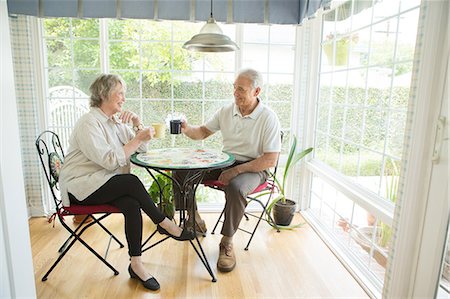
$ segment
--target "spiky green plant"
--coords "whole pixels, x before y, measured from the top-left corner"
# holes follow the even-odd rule
[[[386,181],[386,196],[391,202],[395,203],[397,199],[397,195],[399,179],[399,174],[398,169],[395,163],[391,159],[387,160],[391,163],[392,168],[392,172],[391,176],[390,181]],[[381,247],[386,247],[391,239],[392,235],[392,228],[388,225],[380,221],[380,228],[381,230],[380,234],[380,238],[378,242]]]
[[[297,138],[294,134],[293,140],[288,156],[284,170],[281,183],[275,176],[274,180],[277,187],[279,193],[277,197],[272,200],[269,204],[267,208],[266,219],[269,224],[274,227],[280,229],[290,229],[298,227],[304,224],[293,225],[284,227],[276,225],[272,220],[270,214],[275,204],[280,201],[283,203],[286,203],[285,187],[288,176],[290,172],[295,166],[298,163],[307,155],[313,151],[313,148],[311,147],[301,151],[302,152],[297,153]],[[270,192],[268,192],[260,195],[260,196],[270,194]]]

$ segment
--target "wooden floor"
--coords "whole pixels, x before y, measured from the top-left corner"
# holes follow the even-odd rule
[[[243,251],[249,235],[239,232],[235,235],[235,250],[237,258],[237,265],[234,271],[225,274],[216,271],[220,234],[212,235],[208,232],[206,237],[201,239],[202,245],[217,276],[217,282],[213,282],[189,242],[180,242],[170,239],[143,254],[143,258],[148,269],[158,280],[162,288],[157,292],[148,291],[135,280],[130,279],[127,270],[129,259],[126,247],[121,249],[113,242],[107,260],[121,272],[117,276],[79,243],[74,246],[50,275],[46,282],[42,282],[41,278],[56,258],[57,250],[67,236],[65,229],[58,223],[53,227],[43,218],[33,218],[29,220],[37,294],[37,298],[264,298],[368,298],[367,295],[310,227],[306,225],[299,229],[278,233],[265,223],[260,226],[248,251]],[[104,252],[108,239],[102,230],[96,228],[86,231],[85,240],[100,252]],[[120,214],[109,217],[104,223],[126,245],[123,230],[123,219]],[[218,214],[205,214],[204,217],[210,230]],[[155,226],[148,219],[143,227],[145,236],[154,230]],[[67,223],[72,223],[71,217],[66,217]],[[300,215],[297,215],[295,221],[300,221]]]

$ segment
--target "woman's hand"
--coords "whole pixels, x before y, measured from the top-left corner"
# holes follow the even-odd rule
[[[148,141],[152,139],[155,133],[155,131],[153,127],[150,127],[146,128],[137,132],[135,138],[142,142]]]
[[[120,114],[119,119],[121,119],[122,123],[126,124],[127,123],[132,123],[134,127],[135,126],[139,126],[141,123],[139,116],[133,112],[129,111],[124,111]]]

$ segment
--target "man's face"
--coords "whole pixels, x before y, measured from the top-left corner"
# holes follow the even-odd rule
[[[256,98],[259,93],[260,88],[255,88],[252,86],[252,82],[249,78],[241,76],[238,76],[235,81],[233,85],[234,85],[234,90],[235,104],[239,107],[243,107],[248,106],[252,104],[256,101]]]

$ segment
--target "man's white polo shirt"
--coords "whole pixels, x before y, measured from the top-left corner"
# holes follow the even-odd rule
[[[257,106],[251,114],[244,116],[240,113],[239,109],[234,102],[221,108],[205,123],[205,127],[212,132],[221,131],[223,139],[223,150],[230,153],[234,154],[237,161],[247,161],[255,159],[266,153],[281,151],[280,128],[280,124],[277,116],[274,111],[259,101]]]

